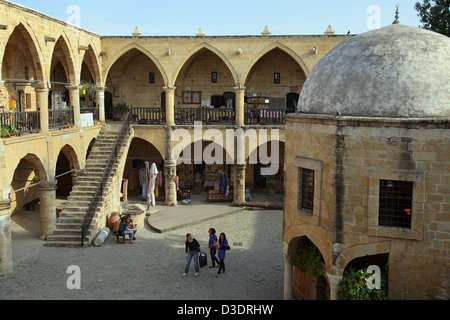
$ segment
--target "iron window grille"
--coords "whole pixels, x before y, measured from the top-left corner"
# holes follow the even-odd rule
[[[301,168],[299,170],[299,201],[298,205],[299,209],[308,213],[312,214],[314,205],[314,192],[315,174],[313,170]]]
[[[380,180],[380,187],[379,210],[379,226],[402,228],[407,229],[411,229],[412,208],[412,204],[413,182],[402,181]]]

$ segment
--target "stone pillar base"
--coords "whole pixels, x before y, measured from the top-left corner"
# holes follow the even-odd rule
[[[40,209],[40,233],[39,240],[46,240],[46,236],[53,234],[56,224],[56,196],[57,182],[48,182],[39,187]]]

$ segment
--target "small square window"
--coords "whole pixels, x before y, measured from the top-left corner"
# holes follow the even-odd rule
[[[274,84],[280,84],[281,82],[281,74],[279,73],[275,73],[274,76]]]
[[[411,229],[412,208],[412,204],[413,182],[401,181],[381,180],[380,183],[379,208],[379,226],[402,228],[407,229]]]
[[[299,168],[299,194],[298,205],[298,209],[312,214],[314,206],[314,195],[315,175],[314,171],[309,169]]]
[[[150,72],[149,75],[149,83],[151,84],[155,84],[155,74],[154,72]]]

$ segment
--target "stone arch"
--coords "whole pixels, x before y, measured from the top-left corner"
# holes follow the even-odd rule
[[[74,184],[74,173],[67,173],[74,169],[78,170],[80,169],[79,160],[77,153],[71,145],[67,144],[63,147],[62,147],[55,160],[55,178],[57,182],[57,187],[56,194],[59,198],[59,196],[65,197],[69,196]]]
[[[81,79],[82,67],[85,62],[86,57],[88,57],[90,63],[86,63],[93,78],[96,85],[101,86],[102,84],[102,76],[100,68],[100,64],[98,58],[98,56],[95,50],[92,45],[89,44],[88,48],[82,56],[80,62],[80,66],[79,71],[81,76],[77,77]]]
[[[241,76],[242,82],[247,83],[249,75],[250,75],[251,71],[258,61],[265,55],[271,51],[277,48],[288,54],[290,56],[295,60],[304,72],[306,77],[308,77],[310,72],[309,68],[307,66],[301,57],[294,51],[285,45],[279,42],[274,42],[265,48],[256,55],[250,62],[244,70]]]
[[[344,248],[343,250],[336,259],[334,264],[343,272],[347,265],[352,261],[358,258],[366,256],[372,256],[382,254],[387,254],[390,252],[391,242],[389,241],[382,241],[380,242],[372,243],[350,246],[352,247]]]
[[[49,78],[51,78],[51,74],[53,69],[59,60],[63,67],[66,74],[66,78],[68,82],[74,85],[78,84],[79,80],[79,76],[76,71],[75,58],[68,37],[63,32],[56,41],[52,51],[51,61],[49,71]],[[57,51],[59,45],[62,52]]]
[[[118,60],[125,54],[129,51],[133,49],[135,49],[139,51],[145,55],[155,64],[162,76],[166,85],[168,84],[168,78],[167,74],[165,70],[156,57],[148,50],[140,45],[136,43],[133,43],[129,45],[124,47],[111,59],[111,63],[109,65],[106,69],[104,74],[103,79],[107,79],[110,71],[111,69]]]
[[[20,211],[23,205],[39,197],[38,186],[33,187],[31,186],[42,181],[47,182],[47,174],[43,164],[36,154],[28,153],[17,161],[12,168],[10,176],[8,180],[9,185],[8,186],[10,194],[9,197],[11,201],[11,209],[10,213],[12,214],[16,213],[16,208]]]
[[[42,61],[44,61],[41,50],[40,49],[39,42],[34,34],[32,30],[27,24],[23,22],[19,22],[12,30],[5,39],[7,39],[6,43],[4,43],[5,49],[10,41],[12,36],[17,29],[26,40],[28,48],[32,57],[34,63],[34,67],[37,79],[35,79],[45,83],[45,78]],[[0,50],[0,61],[4,62],[6,50]],[[4,78],[4,75],[1,77]]]
[[[331,242],[327,241],[328,237],[328,232],[320,228],[311,228],[309,224],[305,224],[303,225],[297,225],[287,229],[284,233],[284,240],[283,247],[284,254],[293,257],[297,248],[298,242],[302,237],[306,237],[318,248],[322,255],[325,263],[326,273],[331,273],[332,263],[331,246],[332,246]]]
[[[68,144],[66,144],[59,150],[58,155],[61,153],[63,153],[67,158],[70,162],[71,166],[75,169],[79,170],[81,166],[80,165],[80,160],[79,162],[80,157],[79,157],[78,153],[75,148]],[[56,167],[56,163],[57,159],[55,159],[55,169]]]
[[[231,72],[235,85],[239,84],[239,77],[235,69],[229,60],[220,50],[209,44],[204,42],[188,51],[182,59],[180,64],[175,68],[175,72],[171,80],[171,86],[175,85],[177,79],[181,71],[186,64],[198,53],[203,49],[206,49],[212,52],[220,58],[224,63],[227,67],[230,72]]]

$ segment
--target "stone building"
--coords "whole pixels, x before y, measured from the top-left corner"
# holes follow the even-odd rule
[[[245,188],[283,192],[283,165],[286,114],[295,110],[300,92],[311,70],[326,53],[352,36],[334,34],[328,30],[326,34],[314,36],[291,35],[275,36],[266,28],[260,36],[208,36],[200,32],[196,36],[180,37],[144,37],[137,28],[130,36],[101,36],[8,1],[0,0],[0,60],[1,64],[0,99],[0,123],[5,136],[0,141],[0,275],[12,272],[12,258],[11,217],[28,204],[39,203],[40,238],[55,246],[81,246],[80,226],[102,178],[122,123],[113,121],[118,109],[113,107],[121,103],[131,106],[131,128],[127,131],[105,188],[103,201],[94,215],[95,219],[85,240],[88,244],[113,211],[121,211],[120,197],[123,176],[135,177],[129,185],[130,194],[137,191],[135,175],[145,161],[155,162],[165,177],[158,193],[168,207],[178,204],[174,177],[178,176],[187,183],[192,182],[194,170],[201,170],[212,177],[220,170],[226,170],[234,181],[233,198],[236,203],[245,200]],[[225,157],[236,155],[238,149],[205,134],[212,128],[217,136],[226,136],[226,130],[240,130],[254,135],[255,140],[246,143],[244,164],[233,163],[220,167],[209,167],[203,163],[177,167],[177,156],[171,158],[174,145],[170,140],[171,134],[179,128],[192,135],[191,147],[201,142],[200,150],[222,150]],[[249,161],[260,150],[277,143],[281,146],[278,151],[280,169],[271,181],[262,178],[258,171],[265,166],[257,156],[254,164]],[[67,200],[62,212],[56,213],[55,197],[62,197]],[[196,137],[194,122],[202,123],[200,135]],[[96,125],[94,121],[108,121],[107,125]]]
[[[394,25],[359,35],[344,42],[328,53],[313,69],[302,90],[299,102],[299,113],[287,116],[286,133],[286,182],[284,228],[283,232],[285,263],[285,299],[337,299],[339,284],[347,267],[362,265],[377,265],[382,269],[388,263],[388,299],[449,299],[450,293],[450,41],[448,37],[432,32],[399,24]],[[296,254],[308,246],[316,249],[325,271],[315,279],[293,267]]]

